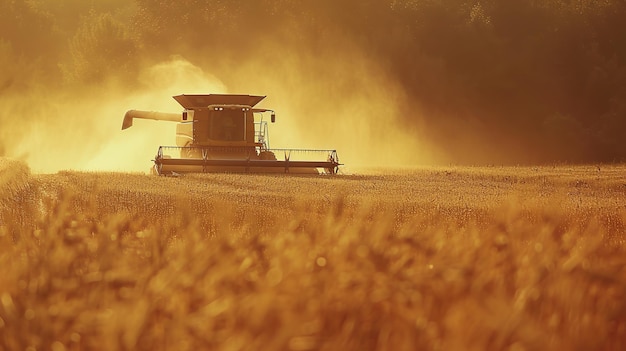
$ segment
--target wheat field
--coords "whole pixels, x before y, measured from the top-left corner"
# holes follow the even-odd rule
[[[521,350],[620,350],[626,347],[626,165],[530,167],[440,167],[412,169],[380,169],[333,176],[312,176],[212,174],[172,178],[136,174],[63,171],[55,174],[32,174],[24,163],[0,159],[0,350]]]

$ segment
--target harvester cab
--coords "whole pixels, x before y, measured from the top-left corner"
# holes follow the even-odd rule
[[[286,149],[270,149],[268,124],[263,115],[270,112],[270,120],[273,124],[276,118],[274,110],[254,107],[266,96],[213,94],[206,95],[179,95],[173,97],[184,109],[181,114],[132,110],[126,111],[121,129],[129,128],[135,118],[178,122],[176,129],[176,146],[160,146],[154,161],[153,174],[168,175],[179,173],[228,172],[297,173],[319,173],[336,174],[340,165],[336,150]],[[170,153],[179,153],[179,158],[173,158]]]

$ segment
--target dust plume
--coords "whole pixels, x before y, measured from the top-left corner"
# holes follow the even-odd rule
[[[171,95],[195,93],[230,93],[268,95],[262,106],[275,109],[280,119],[270,132],[273,147],[335,148],[345,164],[370,166],[451,163],[469,164],[620,161],[626,157],[622,134],[626,121],[625,57],[619,35],[626,32],[626,6],[620,1],[610,0],[576,7],[551,5],[543,1],[452,3],[436,1],[389,1],[329,0],[307,1],[258,0],[232,2],[185,0],[174,2],[148,0],[91,2],[68,0],[54,1],[0,1],[0,154],[28,161],[34,171],[53,171],[61,168],[139,170],[152,159],[156,145],[167,144],[173,137],[173,126],[146,122],[146,134],[134,129],[122,134],[114,126],[128,108],[179,112]]]
[[[272,148],[336,149],[341,162],[348,168],[391,166],[411,166],[445,162],[445,155],[428,137],[427,124],[420,103],[411,97],[389,69],[365,49],[355,44],[334,27],[325,27],[326,35],[321,39],[315,39],[317,27],[312,28],[302,27],[301,23],[283,23],[280,29],[270,35],[255,38],[257,42],[233,64],[231,57],[207,59],[193,57],[200,66],[212,67],[212,72],[225,82],[230,93],[255,94],[268,96],[258,105],[276,110],[277,122],[270,126],[270,139]]]
[[[28,162],[33,172],[49,173],[64,169],[102,171],[147,172],[159,145],[175,145],[175,123],[137,120],[132,128],[121,131],[120,126],[125,111],[132,109],[168,112],[178,112],[182,108],[171,97],[178,94],[227,93],[259,94],[269,96],[259,105],[277,110],[278,122],[270,127],[271,146],[275,148],[295,148],[336,149],[347,168],[383,166],[413,165],[432,161],[433,155],[416,136],[418,126],[402,129],[400,114],[407,102],[403,92],[371,62],[363,61],[359,66],[351,65],[354,57],[346,52],[339,61],[336,56],[322,65],[297,56],[284,56],[276,69],[257,60],[248,62],[237,69],[229,71],[232,86],[229,90],[220,79],[179,56],[145,68],[138,75],[139,86],[128,92],[112,82],[80,92],[42,93],[16,98],[4,104],[5,115],[22,115],[20,126],[21,133],[3,138],[8,154]],[[263,71],[262,75],[253,80],[248,79],[253,71]],[[42,102],[32,106],[31,101]],[[410,113],[420,113],[417,108]]]
[[[257,56],[255,60],[247,63],[231,85],[239,90],[247,88],[269,96],[260,104],[276,109],[277,123],[270,128],[272,147],[337,149],[341,162],[351,167],[415,165],[434,162],[438,152],[422,137],[420,106],[412,106],[404,92],[380,66],[370,60],[360,50],[344,48],[340,51],[334,49],[332,55],[320,54],[315,59],[293,52],[283,51],[282,56],[263,59]],[[411,114],[411,124],[404,123],[403,114]],[[252,80],[248,79],[254,72],[263,72]]]
[[[208,90],[215,93],[223,93],[225,89],[224,85],[215,77],[207,73],[180,57],[175,57],[170,60],[150,67],[141,72],[139,78],[142,88],[119,100],[112,99],[107,103],[116,106],[116,118],[107,119],[107,123],[103,127],[110,132],[110,137],[102,141],[102,146],[94,157],[80,167],[81,169],[94,170],[134,171],[141,172],[147,171],[150,167],[159,145],[175,145],[175,124],[167,122],[136,120],[133,127],[120,131],[122,117],[127,110],[131,109],[166,112],[180,112],[182,108],[172,97],[183,92],[189,94],[202,93]]]
[[[147,67],[141,71],[138,78],[139,86],[130,92],[113,82],[91,88],[86,91],[33,92],[24,96],[4,97],[1,114],[12,118],[5,118],[2,136],[5,155],[28,162],[33,172],[48,173],[64,169],[93,171],[98,170],[136,172],[147,172],[159,145],[174,145],[175,125],[171,123],[137,120],[132,128],[122,131],[121,124],[125,112],[130,109],[139,109],[169,112],[178,112],[182,109],[171,97],[183,91],[192,93],[205,91],[224,92],[224,86],[219,80],[179,57],[174,57],[167,61]]]

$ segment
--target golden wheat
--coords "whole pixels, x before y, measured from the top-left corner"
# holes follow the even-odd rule
[[[0,250],[0,350],[31,349],[76,350],[106,349],[187,350],[338,350],[485,350],[620,349],[626,346],[626,248],[625,244],[626,196],[625,167],[562,166],[537,168],[470,168],[454,167],[372,172],[334,177],[214,174],[167,178],[133,174],[62,172],[52,175],[10,176],[0,167],[4,205],[19,209],[1,213]]]

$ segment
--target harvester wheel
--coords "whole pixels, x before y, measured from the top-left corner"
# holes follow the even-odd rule
[[[327,174],[332,175],[337,174],[338,170],[338,167],[332,167],[330,168],[325,168],[324,170],[326,175]]]

